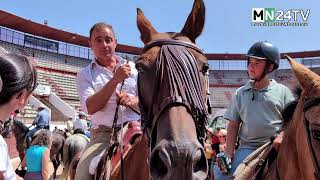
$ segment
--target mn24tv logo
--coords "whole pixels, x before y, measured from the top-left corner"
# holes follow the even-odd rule
[[[272,8],[252,8],[252,20],[251,25],[254,26],[308,26],[308,20],[310,13],[310,9],[305,10],[301,9],[292,9],[284,10]]]

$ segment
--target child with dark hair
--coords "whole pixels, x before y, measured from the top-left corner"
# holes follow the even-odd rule
[[[0,135],[2,130],[4,122],[8,120],[11,113],[18,109],[24,107],[28,99],[32,92],[36,88],[37,82],[37,75],[35,67],[32,64],[26,57],[22,56],[12,53],[8,53],[0,46]],[[6,143],[1,135],[0,136],[0,179],[11,180],[16,179],[15,173],[13,170],[8,153],[8,148]]]

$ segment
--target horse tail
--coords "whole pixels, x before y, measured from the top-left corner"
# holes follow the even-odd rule
[[[65,138],[63,138],[62,143],[62,145],[60,149],[59,148],[59,153],[61,157],[62,163],[63,161],[64,156],[63,153],[64,155],[63,151],[65,143]],[[62,135],[62,137],[63,137],[63,136]]]
[[[68,166],[69,166],[74,157],[76,152],[76,148],[75,141],[71,141],[69,145],[68,161]]]
[[[75,142],[73,140],[69,140],[66,142],[64,142],[63,149],[63,153],[62,159],[64,167],[62,174],[62,178],[60,179],[68,179],[70,166],[71,164],[72,159],[73,159],[76,148]]]

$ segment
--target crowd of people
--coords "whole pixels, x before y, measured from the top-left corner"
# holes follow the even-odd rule
[[[274,136],[279,135],[274,142],[275,146],[281,142],[281,131],[282,119],[281,112],[287,104],[294,100],[292,93],[286,86],[280,84],[273,79],[269,79],[268,75],[279,67],[280,52],[271,42],[260,41],[252,45],[247,54],[248,59],[247,70],[250,80],[243,86],[237,89],[224,116],[229,122],[226,128],[207,128],[207,138],[204,145],[207,160],[210,167],[210,177],[216,179],[228,179],[233,173],[237,167],[248,155],[268,141]],[[93,175],[89,173],[89,167],[91,160],[103,150],[109,147],[115,139],[121,123],[133,121],[138,121],[141,117],[134,112],[139,110],[137,92],[137,72],[132,62],[128,62],[115,54],[117,40],[111,25],[104,23],[97,23],[90,30],[89,43],[94,55],[91,64],[78,73],[76,81],[81,107],[84,111],[79,112],[79,117],[69,125],[74,127],[67,130],[84,134],[91,138],[81,155],[75,176],[76,179],[94,179]],[[1,126],[9,117],[11,113],[24,107],[30,95],[37,85],[37,75],[36,70],[30,61],[25,57],[11,53],[0,52],[0,114]],[[33,123],[34,127],[27,135],[27,146],[26,155],[23,165],[28,168],[24,179],[49,179],[48,167],[50,146],[52,142],[52,136],[49,130],[50,122],[50,116],[44,106],[39,106],[37,115]],[[0,180],[4,179],[8,180],[15,179],[15,173],[12,167],[8,153],[8,148],[2,136],[0,136]],[[221,171],[221,167],[216,163],[218,153],[224,153],[232,167],[230,171],[226,173]],[[115,114],[119,104],[123,105],[127,108],[119,113],[121,121],[117,121]],[[86,119],[87,114],[91,116],[91,124],[90,133]]]

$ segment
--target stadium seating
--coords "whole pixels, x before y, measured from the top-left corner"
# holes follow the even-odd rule
[[[91,60],[82,58],[65,55],[21,46],[6,42],[0,40],[0,46],[4,47],[8,51],[18,53],[29,57],[38,68],[38,78],[40,84],[50,86],[53,92],[54,92],[62,99],[77,110],[81,109],[78,96],[76,89],[76,81],[75,83],[76,73],[89,64],[90,64]],[[233,94],[236,89],[246,83],[248,79],[247,72],[244,70],[211,70],[209,73],[209,78],[211,95],[210,97],[213,108],[226,108],[230,102]],[[296,84],[296,81],[290,69],[282,69],[273,73],[270,77],[275,79],[279,82],[293,89]],[[318,73],[320,73],[320,58],[312,58],[310,59],[302,59],[302,62],[312,68]],[[30,106],[27,106],[27,113],[25,116],[26,119],[33,119],[36,113],[35,109]],[[126,59],[135,61],[139,56],[124,54],[126,53],[116,53],[120,56]]]

